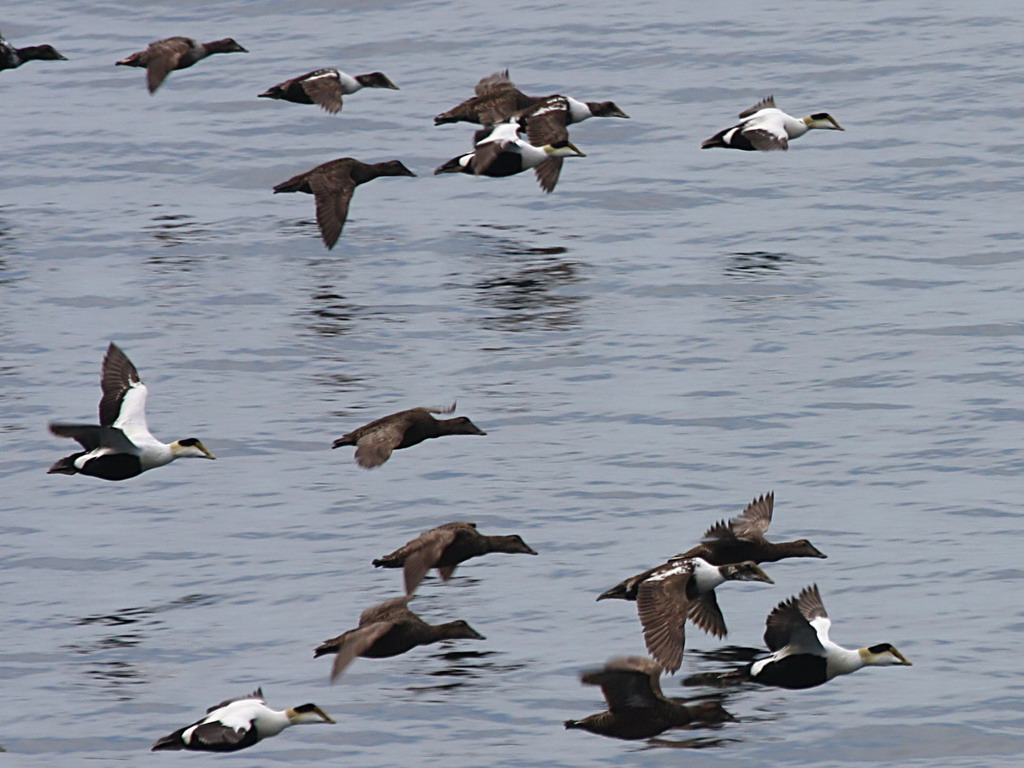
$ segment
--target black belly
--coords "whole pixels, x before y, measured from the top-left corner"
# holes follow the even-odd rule
[[[827,681],[827,663],[824,657],[806,654],[789,656],[766,665],[753,679],[757,682],[768,685],[790,689],[801,689],[813,687],[823,684]]]
[[[520,154],[511,152],[502,152],[498,156],[482,175],[493,177],[504,177],[517,174],[525,170],[523,166],[522,157]]]
[[[126,454],[113,454],[94,458],[86,462],[79,472],[83,474],[114,481],[132,478],[142,473],[141,462],[137,456]]]

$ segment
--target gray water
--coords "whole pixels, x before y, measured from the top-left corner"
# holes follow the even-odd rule
[[[273,707],[318,702],[339,724],[290,730],[235,757],[246,765],[487,766],[1018,766],[1023,748],[1021,472],[1024,466],[1020,120],[1024,95],[1019,6],[1001,2],[671,3],[576,2],[489,7],[468,3],[49,2],[7,8],[0,29],[15,44],[52,43],[69,58],[1,73],[0,418],[2,449],[0,739],[9,765],[156,764],[191,758],[149,754],[149,745],[220,700],[261,686]],[[693,544],[706,528],[770,489],[777,494],[773,539],[809,538],[830,557],[770,565],[776,585],[728,584],[718,591],[734,648],[761,648],[765,614],[779,601],[816,581],[844,646],[893,642],[915,666],[865,670],[811,691],[730,690],[724,704],[739,722],[631,744],[562,728],[562,722],[604,709],[599,690],[578,684],[580,670],[644,647],[632,604],[593,601],[604,588]],[[355,624],[361,609],[399,593],[400,576],[368,563],[434,524],[462,519],[525,537],[540,557],[494,556],[467,563],[447,586],[428,578],[413,607],[431,622],[464,617],[488,640],[422,648],[389,660],[358,659],[336,687],[312,647]],[[571,132],[587,158],[567,160],[556,193],[543,196],[530,175],[501,180],[431,175],[434,167],[470,146],[468,126],[432,127],[431,117],[466,97],[478,78],[505,66],[525,92],[615,100],[631,120],[591,120]],[[149,426],[162,440],[200,436],[219,461],[178,463],[120,484],[44,473],[74,446],[47,433],[48,421],[94,419],[101,355],[112,339],[125,349],[150,387]],[[451,437],[399,452],[381,470],[362,471],[330,440],[392,410],[455,401],[488,437]],[[331,253],[319,243],[310,196],[270,194],[275,182],[346,154],[370,161],[400,158],[420,177],[379,180],[358,189],[343,238]],[[698,144],[768,93],[789,113],[831,112],[848,130],[807,134],[786,153],[701,152]],[[402,90],[358,92],[334,118],[313,107],[254,98],[268,86],[319,66],[386,73]],[[112,67],[113,61],[169,34],[235,38],[252,53],[217,56],[172,76],[152,98],[141,70]],[[702,694],[677,684],[688,673],[722,670],[722,643],[691,629],[682,673],[662,681],[669,695]]]

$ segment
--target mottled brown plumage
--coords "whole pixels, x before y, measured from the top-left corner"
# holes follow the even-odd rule
[[[407,607],[412,596],[408,595],[389,600],[369,608],[361,614],[358,627],[320,644],[314,651],[314,658],[331,653],[337,654],[331,672],[331,681],[335,681],[355,657],[378,658],[391,657],[404,653],[417,646],[435,643],[449,639],[485,639],[464,621],[460,620],[437,625],[429,625]]]
[[[151,43],[145,50],[134,53],[116,62],[117,65],[147,68],[147,86],[151,94],[157,90],[171,71],[190,67],[206,57],[217,53],[246,52],[248,51],[231,38],[226,38],[205,43],[186,37],[176,36]]]
[[[414,408],[385,416],[344,435],[333,442],[333,448],[351,445],[356,445],[355,460],[363,468],[372,468],[384,464],[394,451],[415,445],[427,439],[456,434],[475,435],[487,435],[466,417],[459,417],[451,419],[435,419],[431,413],[452,413],[456,407],[454,403],[448,408]]]
[[[434,118],[435,125],[462,121],[472,123],[487,125],[503,121],[516,112],[530,106],[539,101],[541,97],[530,97],[518,90],[510,79],[507,69],[481,79],[475,87],[475,96],[464,101],[451,109],[441,113]]]
[[[430,569],[437,568],[443,581],[451,578],[457,566],[468,559],[492,552],[538,554],[517,535],[485,535],[478,532],[475,522],[450,522],[427,531],[393,552],[373,561],[373,566],[391,568],[404,567],[404,580],[406,592],[411,595]]]
[[[333,160],[315,167],[275,186],[274,193],[302,192],[314,195],[317,221],[323,241],[328,249],[334,248],[346,221],[351,200],[357,186],[383,176],[416,176],[398,160],[375,163],[367,163],[348,157]]]
[[[735,719],[716,701],[703,702],[696,705],[687,705],[678,699],[663,696],[659,681],[663,669],[649,658],[632,656],[613,658],[602,668],[585,673],[581,677],[581,683],[600,686],[609,710],[578,720],[567,720],[564,724],[566,728],[578,728],[602,735],[623,739],[640,739],[653,737],[670,728],[685,726],[695,722],[721,722]]]

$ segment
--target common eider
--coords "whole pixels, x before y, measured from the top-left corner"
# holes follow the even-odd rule
[[[800,118],[793,117],[776,108],[773,96],[769,96],[750,108],[740,113],[741,122],[716,134],[702,142],[701,149],[720,147],[751,151],[787,150],[790,140],[801,136],[812,129],[844,130],[832,116],[823,112]]]
[[[343,105],[343,96],[352,94],[366,87],[399,90],[397,86],[383,73],[377,72],[352,76],[330,67],[316,70],[280,83],[259,94],[258,97],[285,100],[295,103],[316,104],[328,112],[334,114],[339,112]]]
[[[755,499],[738,515],[727,522],[721,521],[713,525],[704,533],[702,543],[660,565],[627,579],[600,595],[597,599],[618,599],[635,600],[637,588],[640,583],[659,571],[670,569],[676,560],[695,557],[700,557],[713,565],[751,561],[756,563],[774,562],[791,557],[811,557],[824,559],[828,556],[821,552],[806,539],[777,543],[768,541],[763,537],[773,518],[774,493],[770,492]]]
[[[720,638],[727,634],[724,618],[716,600],[714,588],[727,581],[755,581],[774,583],[756,563],[746,562],[714,566],[698,557],[673,561],[670,568],[661,569],[640,583],[637,590],[637,612],[644,630],[645,643],[649,653],[667,672],[673,673],[680,668],[685,642],[685,622],[689,620],[706,632]]]
[[[528,137],[530,144],[537,147],[552,146],[561,146],[569,142],[568,125],[581,122],[592,117],[629,117],[611,101],[601,102],[581,102],[573,98],[560,95],[553,95],[539,100],[536,104],[514,113],[509,119],[514,120]],[[563,161],[561,157],[551,157],[547,162],[534,168],[539,182],[544,186],[546,178],[558,179]]]
[[[85,450],[57,461],[47,472],[73,475],[79,473],[109,480],[124,480],[169,463],[178,458],[215,458],[197,438],[188,438],[165,444],[153,437],[147,426],[145,407],[148,390],[134,366],[120,348],[111,342],[103,360],[101,380],[102,396],[99,407],[99,425],[51,423],[49,428],[54,435],[76,439]]]
[[[68,60],[62,55],[52,46],[47,44],[16,48],[0,35],[0,70],[14,69],[31,60]]]
[[[584,673],[581,677],[581,683],[600,686],[609,710],[578,720],[565,720],[565,729],[579,728],[601,735],[623,739],[638,739],[651,738],[670,728],[685,726],[695,722],[716,723],[736,720],[718,701],[709,701],[689,706],[678,699],[664,697],[658,680],[663,671],[658,664],[645,657],[629,656],[610,659],[604,667]]]
[[[536,104],[543,97],[530,97],[519,91],[511,80],[507,69],[482,78],[475,87],[475,96],[446,111],[439,114],[433,119],[435,125],[461,121],[489,125],[506,120],[513,113]]]
[[[147,84],[150,94],[154,93],[172,70],[184,69],[215,53],[249,52],[230,37],[205,43],[184,36],[176,36],[150,43],[147,49],[132,54],[116,62],[117,65],[147,68]]]
[[[416,176],[398,160],[374,163],[367,163],[348,157],[333,160],[315,167],[275,186],[274,193],[302,192],[314,194],[317,222],[323,241],[328,249],[332,249],[338,240],[347,218],[350,202],[357,186],[383,176]]]
[[[425,440],[450,435],[487,435],[466,417],[447,419],[435,419],[431,413],[445,414],[454,412],[456,403],[447,408],[434,408],[420,407],[397,412],[376,420],[354,430],[333,441],[332,448],[356,445],[355,458],[357,465],[366,468],[378,467],[389,459],[393,451],[413,446]]]
[[[156,741],[150,751],[173,750],[189,750],[223,752],[230,752],[244,749],[266,738],[276,735],[291,725],[315,723],[332,723],[336,722],[314,704],[309,703],[281,711],[273,710],[266,705],[261,689],[257,689],[250,695],[222,702],[209,708],[205,717]]]
[[[556,164],[549,161],[570,156],[586,157],[584,153],[568,140],[537,147],[520,138],[518,124],[513,121],[498,124],[483,138],[476,143],[474,151],[451,159],[435,169],[435,175],[445,173],[462,173],[495,177],[504,177],[514,175],[531,168],[535,168],[538,182],[546,193],[553,191],[559,178],[561,163]]]
[[[395,568],[404,566],[404,583],[407,594],[413,593],[429,569],[437,568],[442,579],[447,580],[451,578],[458,565],[471,558],[494,552],[537,554],[519,535],[485,535],[478,532],[476,524],[469,522],[450,522],[425,532],[395,551],[371,562],[376,567]]]
[[[320,644],[314,651],[314,658],[333,653],[337,654],[331,670],[331,682],[335,681],[355,657],[376,658],[392,657],[406,652],[415,647],[452,639],[485,639],[466,622],[459,620],[437,625],[429,625],[407,607],[413,596],[407,595],[383,602],[364,611],[360,617],[358,627]]]
[[[839,675],[852,673],[866,666],[901,665],[911,666],[910,662],[889,642],[856,649],[847,649],[829,640],[830,621],[823,605],[817,585],[813,584],[796,595],[778,604],[767,617],[764,642],[773,653],[769,657],[753,663],[748,671],[750,679],[763,684],[792,689],[802,689],[820,685]]]

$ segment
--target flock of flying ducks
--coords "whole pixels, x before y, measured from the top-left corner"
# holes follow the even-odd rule
[[[542,191],[550,194],[557,184],[565,157],[586,157],[569,139],[568,126],[593,117],[630,117],[613,102],[584,102],[565,95],[529,96],[518,89],[504,70],[478,80],[473,96],[434,118],[434,125],[463,122],[481,125],[473,139],[473,150],[450,159],[436,168],[434,174],[458,173],[503,178],[533,169]],[[356,186],[380,177],[417,175],[398,160],[370,163],[347,157],[326,162],[275,186],[274,193],[299,191],[314,195],[317,224],[325,247],[332,249],[341,235]],[[844,130],[832,116],[823,112],[797,119],[777,109],[771,96],[739,114],[741,122],[702,142],[701,148],[721,147],[750,151],[786,150],[790,141],[813,129]],[[343,98],[364,88],[399,89],[384,73],[376,72],[354,76],[326,67],[283,81],[257,96],[317,106],[334,115],[342,110]],[[230,37],[204,43],[188,37],[176,36],[150,43],[148,47],[117,61],[116,65],[146,68],[148,91],[154,94],[172,71],[185,69],[214,54],[248,51]],[[0,70],[15,68],[31,60],[67,60],[50,45],[15,48],[0,36]]]
[[[714,589],[729,580],[774,583],[759,565],[791,557],[827,557],[805,539],[775,544],[764,537],[772,518],[774,495],[768,494],[754,500],[740,515],[709,527],[699,545],[621,583],[596,598],[635,601],[649,657],[619,657],[581,676],[582,683],[601,686],[608,710],[564,725],[623,739],[650,738],[672,727],[734,719],[717,701],[693,705],[663,695],[658,678],[682,667],[687,621],[719,638],[728,631]],[[545,193],[556,188],[564,158],[586,156],[569,139],[568,126],[593,117],[629,117],[614,102],[583,102],[560,94],[532,97],[517,89],[506,70],[479,80],[472,97],[433,118],[436,125],[458,122],[479,123],[471,151],[443,163],[434,172],[505,177],[532,169]],[[454,639],[485,639],[463,620],[430,626],[408,608],[427,571],[436,568],[444,582],[468,559],[494,552],[538,554],[517,535],[483,535],[472,522],[450,522],[431,530],[373,562],[374,567],[403,568],[405,594],[366,609],[356,627],[315,647],[314,657],[333,653],[332,683],[356,657],[389,658],[421,645]],[[83,449],[54,463],[49,473],[88,475],[112,481],[122,481],[181,458],[216,458],[198,439],[189,437],[165,445],[149,432],[145,410],[148,389],[124,352],[111,342],[103,361],[98,424],[50,423],[53,434],[75,439]],[[911,665],[890,643],[848,650],[829,639],[830,622],[816,584],[779,603],[767,616],[764,640],[771,655],[717,678],[731,684],[753,682],[793,689],[813,687],[866,666]],[[246,748],[295,724],[335,722],[314,703],[277,711],[268,706],[259,688],[250,695],[211,706],[203,718],[156,741],[152,750],[233,751]],[[380,176],[415,176],[402,162],[364,163],[351,157],[325,163],[275,186],[274,192],[303,192],[314,195],[317,220],[324,243],[331,249],[341,235],[355,187]],[[438,419],[432,415],[452,413],[450,408],[415,408],[387,415],[335,439],[332,447],[355,446],[355,461],[363,468],[379,467],[396,451],[442,435],[486,435],[466,417]],[[752,151],[786,150],[790,141],[813,129],[844,130],[827,112],[796,119],[778,109],[770,96],[740,114],[740,122],[702,142],[701,149],[718,147]],[[257,96],[319,106],[333,115],[341,111],[344,97],[366,87],[398,89],[381,71],[352,76],[333,69],[318,69],[273,86]],[[204,43],[185,37],[171,37],[115,62],[119,65],[146,68],[149,93],[156,92],[169,74],[217,53],[247,52],[231,38]],[[0,69],[12,69],[32,60],[65,60],[51,45],[15,48],[0,36]]]
[[[696,723],[719,723],[733,718],[716,702],[691,705],[663,695],[658,678],[682,667],[687,621],[719,639],[728,632],[714,589],[727,581],[773,582],[759,564],[795,557],[826,558],[807,538],[776,543],[764,538],[773,517],[774,493],[755,498],[741,514],[708,527],[698,545],[597,595],[597,600],[618,599],[635,602],[649,657],[619,657],[581,676],[583,683],[600,685],[609,709],[581,720],[567,720],[564,726],[625,739],[651,738],[669,728]],[[428,531],[393,552],[372,561],[374,567],[403,568],[405,594],[366,609],[355,627],[316,646],[313,657],[335,654],[330,676],[333,683],[356,657],[379,658],[395,656],[419,646],[446,640],[485,638],[462,619],[431,626],[408,608],[416,590],[430,569],[437,569],[443,582],[451,579],[458,565],[474,557],[495,552],[537,554],[519,535],[482,535],[473,522],[450,522]],[[215,458],[196,437],[162,443],[149,432],[145,411],[147,389],[133,364],[119,347],[111,342],[103,361],[98,425],[53,422],[49,427],[55,435],[76,439],[84,450],[56,461],[49,473],[83,474],[116,481],[130,478],[180,458]],[[911,665],[889,642],[848,650],[829,639],[830,622],[816,584],[777,605],[767,616],[764,642],[772,654],[741,669],[703,679],[731,684],[752,682],[792,689],[813,687],[867,666]],[[245,748],[294,724],[334,721],[313,703],[280,711],[270,709],[259,691],[210,707],[205,717],[158,740],[152,750],[232,751]],[[355,461],[364,468],[380,467],[396,451],[436,437],[455,434],[486,435],[466,417],[439,420],[432,415],[453,412],[455,404],[448,408],[416,408],[394,413],[358,428],[335,440],[332,447],[355,446]]]

